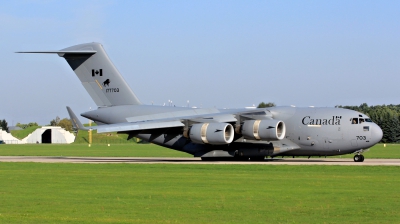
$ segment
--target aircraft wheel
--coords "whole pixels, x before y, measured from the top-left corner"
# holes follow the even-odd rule
[[[355,155],[354,158],[354,162],[363,162],[364,160],[364,156],[362,155]]]

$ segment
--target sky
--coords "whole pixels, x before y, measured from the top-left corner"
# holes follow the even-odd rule
[[[177,106],[195,106],[205,108],[241,108],[265,102],[272,102],[279,106],[292,105],[299,107],[315,106],[322,107],[333,107],[337,105],[359,105],[365,102],[369,105],[400,104],[399,88],[400,78],[400,1],[339,1],[236,1],[232,0],[166,1],[74,1],[30,0],[9,1],[1,0],[0,5],[0,36],[1,94],[0,119],[6,119],[9,124],[36,122],[44,126],[57,116],[61,118],[69,117],[65,107],[70,106],[77,115],[97,107],[64,59],[52,54],[16,54],[15,51],[33,51],[58,50],[81,43],[100,42],[113,62],[143,104],[162,105],[170,100]]]

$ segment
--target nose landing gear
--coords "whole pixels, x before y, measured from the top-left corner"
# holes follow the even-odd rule
[[[354,162],[363,162],[364,160],[364,156],[361,154],[356,154],[353,159],[354,159]]]

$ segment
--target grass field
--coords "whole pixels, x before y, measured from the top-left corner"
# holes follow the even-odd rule
[[[12,130],[11,133],[13,136],[21,140],[22,139],[26,137],[37,129],[41,127],[42,126],[30,126],[32,127],[28,127],[22,130]]]
[[[0,163],[0,223],[378,223],[400,223],[400,192],[400,167],[316,166],[283,166],[243,165],[165,165],[135,164],[53,164],[31,163]],[[39,144],[25,145],[0,145],[0,155],[31,156],[64,156],[169,157],[191,157],[191,155],[150,144],[134,144],[95,144],[90,147],[86,144],[56,145]],[[400,145],[388,145],[378,144],[365,153],[366,158],[400,158]]]
[[[121,164],[53,164],[31,163],[0,163],[0,223],[398,223],[400,219],[400,177],[400,167],[318,166],[283,166],[245,165],[167,165]]]
[[[108,147],[107,144],[95,144],[90,147],[86,144],[31,144],[12,145],[2,144],[0,147],[0,156],[81,156],[104,157],[193,157],[192,155],[174,150],[169,149],[152,144],[112,144]]]
[[[109,133],[99,133],[98,134],[96,130],[92,130],[92,143],[95,144],[135,144],[136,142],[136,138],[132,138],[129,140],[127,140],[128,136],[128,134],[119,134],[115,132]],[[79,131],[75,140],[73,144],[88,144],[89,142],[89,136],[87,131]]]
[[[0,145],[0,156],[84,156],[107,157],[192,157],[191,155],[181,152],[165,148],[152,144],[140,144],[133,143],[129,144],[112,144],[108,147],[107,144],[94,144],[90,147],[86,144],[72,144],[68,145],[58,144],[49,145],[45,144],[9,145],[5,144]],[[387,144],[385,148],[382,144],[378,144],[370,149],[369,151],[364,153],[366,159],[371,158],[396,158],[400,159],[400,144]],[[338,158],[353,158],[353,153],[348,155],[336,156]]]
[[[400,159],[400,144],[386,144],[386,147],[384,147],[384,144],[378,144],[374,146],[368,151],[363,153],[366,158],[374,158],[385,159],[389,158],[394,159]],[[347,158],[351,158],[355,155],[353,154],[349,154],[347,155],[337,156],[335,157]]]

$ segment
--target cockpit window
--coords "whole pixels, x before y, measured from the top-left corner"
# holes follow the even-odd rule
[[[360,124],[364,122],[368,122],[372,123],[372,120],[369,118],[351,118],[350,120],[352,124]]]

